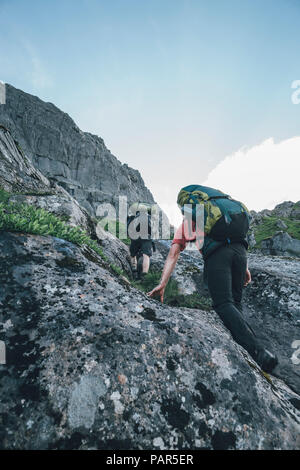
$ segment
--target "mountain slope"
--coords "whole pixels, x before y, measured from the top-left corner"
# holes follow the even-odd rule
[[[37,168],[49,179],[53,179],[66,189],[84,207],[93,215],[99,203],[106,202],[116,202],[119,195],[127,195],[129,204],[140,200],[151,203],[155,202],[151,193],[147,188],[139,172],[118,161],[105,146],[103,139],[89,133],[81,131],[69,116],[50,103],[46,103],[36,97],[15,88],[10,85],[6,85],[6,104],[0,106],[0,124],[8,128],[25,153]]]

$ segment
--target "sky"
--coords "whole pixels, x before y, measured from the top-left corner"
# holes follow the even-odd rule
[[[0,80],[53,103],[71,116],[82,130],[100,135],[113,154],[121,161],[139,170],[147,186],[174,223],[179,222],[180,212],[176,205],[177,194],[182,186],[190,184],[207,184],[229,193],[255,210],[273,207],[284,200],[300,200],[298,176],[300,168],[300,0],[0,0]]]

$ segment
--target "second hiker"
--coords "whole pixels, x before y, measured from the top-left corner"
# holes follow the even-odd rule
[[[153,241],[151,238],[151,210],[152,206],[150,204],[142,203],[137,203],[130,207],[133,214],[128,216],[127,221],[127,225],[128,235],[131,240],[129,251],[130,251],[131,263],[133,275],[134,279],[142,280],[149,271],[150,263],[150,258],[152,255],[152,250],[155,250],[155,246]]]

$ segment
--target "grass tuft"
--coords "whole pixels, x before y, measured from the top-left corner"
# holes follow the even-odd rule
[[[257,244],[254,248],[260,248],[262,240],[272,237],[279,229],[277,225],[278,220],[282,220],[287,226],[286,232],[292,237],[296,239],[300,240],[300,221],[294,219],[282,217],[272,216],[264,217],[262,221],[259,225],[254,228],[254,234]]]
[[[184,295],[180,293],[177,281],[171,278],[167,284],[164,297],[164,301],[167,305],[179,307],[185,307],[194,309],[209,310],[213,309],[212,308],[211,298],[201,296],[196,292],[189,295]],[[144,278],[141,282],[135,280],[132,284],[137,288],[144,292],[148,292],[152,290],[152,289],[160,283],[161,273],[156,271],[150,271]]]

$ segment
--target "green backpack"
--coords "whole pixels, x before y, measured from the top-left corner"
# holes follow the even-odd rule
[[[196,220],[197,205],[202,204],[204,207],[204,233],[214,240],[219,241],[238,242],[244,240],[249,228],[250,214],[246,206],[242,203],[233,199],[228,195],[218,190],[209,187],[198,185],[189,185],[181,189],[178,195],[177,203],[183,213],[187,214],[189,211],[192,215],[192,220]],[[184,207],[186,205],[190,206]]]

